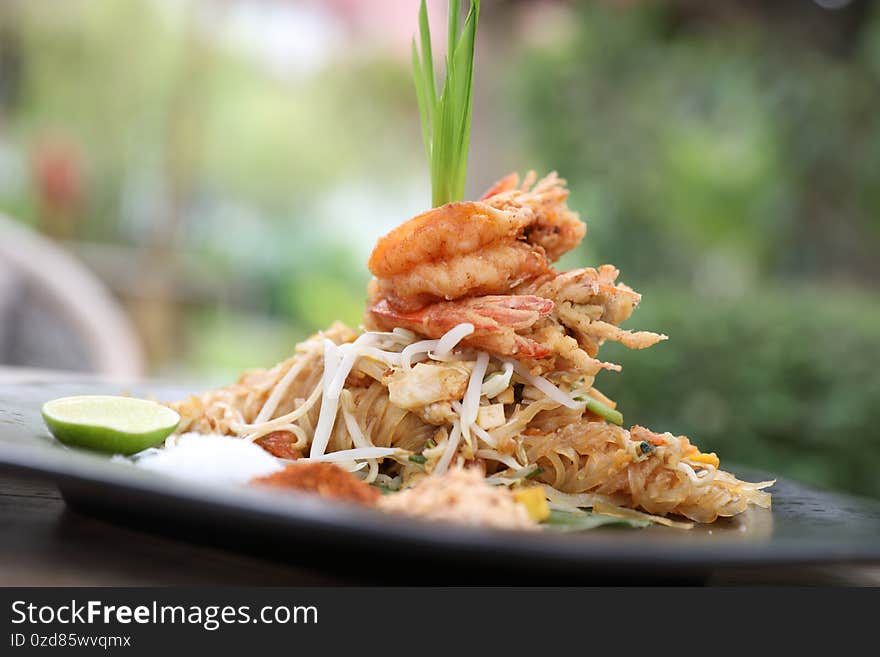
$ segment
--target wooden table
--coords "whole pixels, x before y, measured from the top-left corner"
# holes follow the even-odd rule
[[[306,564],[285,563],[169,538],[112,524],[68,509],[55,486],[50,482],[0,471],[0,586],[13,586],[274,585],[285,586],[354,585],[369,583],[338,575],[310,570]],[[819,568],[791,568],[768,571],[736,571],[712,576],[709,584],[825,584],[880,586],[880,566],[836,566]],[[0,367],[0,382],[12,382],[24,372]],[[27,378],[34,380],[33,372],[27,372]],[[47,376],[65,376],[55,373]]]
[[[0,586],[43,586],[254,585],[314,586],[348,583],[332,576],[285,564],[193,544],[119,526],[75,512],[67,507],[54,483],[0,471]],[[0,383],[6,384],[37,380],[46,381],[94,380],[88,375],[0,366]]]
[[[118,526],[69,510],[52,483],[0,474],[0,586],[41,586],[248,585],[313,586],[345,583],[330,576],[289,565],[196,545]]]

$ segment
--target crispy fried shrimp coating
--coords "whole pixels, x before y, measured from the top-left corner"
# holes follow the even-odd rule
[[[409,312],[439,301],[450,301],[465,297],[509,293],[512,288],[546,272],[549,265],[580,242],[587,228],[566,205],[568,193],[563,181],[553,173],[535,184],[535,174],[529,174],[522,186],[515,175],[496,185],[498,192],[485,197],[482,201],[450,203],[421,214],[398,227],[379,240],[369,260],[369,268],[376,278],[378,291],[397,310]]]
[[[414,311],[436,302],[460,298],[459,292],[466,290],[468,296],[477,296],[507,293],[516,286],[547,271],[547,260],[542,249],[533,247],[522,241],[492,243],[479,251],[453,257],[444,261],[428,261],[415,265],[408,273],[383,279],[376,279],[379,293],[397,309],[403,311]]]
[[[521,285],[514,292],[518,294],[532,294],[554,302],[554,310],[545,322],[534,327],[535,333],[540,333],[541,337],[529,336],[545,345],[554,344],[561,348],[550,347],[553,353],[563,357],[567,364],[583,371],[587,371],[585,357],[595,359],[601,344],[606,340],[616,341],[631,349],[644,349],[664,340],[667,336],[645,331],[634,332],[619,328],[619,324],[628,319],[640,301],[641,296],[623,283],[616,282],[620,272],[612,265],[602,265],[598,269],[586,268],[559,273],[551,272]],[[584,356],[570,352],[571,340],[552,340],[551,332],[574,339]],[[557,369],[561,364],[554,363],[542,369]]]
[[[531,213],[524,209],[507,211],[502,211],[480,202],[454,202],[427,211],[402,224],[378,240],[368,262],[369,269],[376,277],[385,278],[406,273],[419,264],[448,260],[453,257],[475,252],[495,242],[513,241],[523,232],[531,220]]]
[[[586,234],[586,226],[573,211],[568,208],[566,203],[569,192],[565,185],[566,181],[553,172],[536,183],[536,175],[533,171],[528,173],[520,186],[518,174],[512,173],[494,185],[481,200],[491,207],[503,210],[516,210],[523,207],[530,209],[534,218],[525,230],[524,237],[528,243],[542,247],[551,262],[555,262],[565,253],[575,248]]]

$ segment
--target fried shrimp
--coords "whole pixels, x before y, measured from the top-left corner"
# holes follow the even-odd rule
[[[550,349],[523,335],[542,318],[547,316],[553,309],[553,303],[546,299],[529,295],[496,295],[461,299],[456,301],[436,303],[417,311],[406,313],[398,311],[387,301],[383,299],[370,307],[369,312],[377,328],[388,330],[398,327],[406,328],[431,338],[438,338],[458,324],[469,323],[474,326],[474,332],[462,340],[463,344],[500,354],[530,359],[543,358],[550,355]]]
[[[435,339],[457,323],[470,322],[478,328],[462,344],[499,355],[535,361],[555,355],[583,373],[594,373],[605,365],[595,359],[598,343],[605,339],[617,339],[631,345],[648,343],[647,335],[632,336],[615,326],[632,312],[640,297],[625,286],[615,286],[616,270],[582,270],[560,275],[548,266],[580,242],[587,228],[566,205],[568,193],[564,182],[554,172],[537,182],[535,173],[530,171],[521,184],[517,174],[511,174],[494,185],[479,202],[450,203],[413,218],[379,240],[368,263],[375,277],[369,287],[370,302],[365,322],[367,326],[388,330],[398,325]],[[551,370],[556,361],[545,361],[538,369]],[[521,295],[515,290],[532,290]]]
[[[425,212],[404,223],[379,239],[368,261],[368,267],[375,276],[385,278],[405,273],[418,264],[429,262],[445,261],[457,256],[475,252],[495,242],[515,240],[522,233],[532,220],[532,213],[525,209],[507,209],[503,211],[481,202],[453,202]]]
[[[509,177],[494,185],[498,192],[484,197],[483,201],[450,203],[419,215],[380,238],[368,262],[369,268],[376,278],[375,288],[396,310],[410,312],[436,302],[483,295],[506,294],[517,285],[546,273],[549,265],[578,244],[586,232],[586,227],[566,205],[568,193],[562,181],[554,173],[536,183],[533,173],[519,186],[518,176]]]
[[[630,318],[642,296],[621,282],[616,282],[620,272],[612,265],[602,265],[598,269],[586,268],[559,273],[552,272],[523,284],[514,290],[518,294],[532,294],[554,302],[554,310],[546,322],[536,328],[543,336],[533,338],[546,345],[553,343],[566,350],[550,347],[552,351],[580,370],[588,371],[587,360],[571,351],[571,341],[562,339],[567,335],[574,339],[584,356],[595,359],[601,344],[606,340],[616,341],[631,349],[644,349],[668,338],[664,335],[643,331],[631,331],[620,328],[619,324]],[[553,338],[553,332],[559,335],[558,339]]]
[[[479,251],[456,256],[447,261],[427,261],[416,265],[407,273],[385,279],[376,279],[376,286],[381,295],[397,309],[404,311],[414,311],[436,302],[455,299],[463,297],[509,293],[511,289],[524,282],[547,271],[548,265],[544,252],[525,243],[513,241],[493,243]]]
[[[570,370],[591,376],[603,369],[620,370],[619,366],[597,360],[599,347],[606,340],[616,341],[631,349],[644,349],[665,340],[667,336],[646,331],[632,331],[620,328],[619,324],[629,319],[642,296],[618,280],[619,271],[609,264],[597,268],[585,268],[561,273],[551,270],[514,288],[511,294],[464,298],[454,301],[434,303],[409,312],[401,311],[385,298],[376,282],[371,287],[372,302],[368,310],[366,325],[388,331],[399,325],[430,338],[437,338],[457,324],[467,322],[474,324],[476,331],[462,340],[463,344],[499,355],[526,360],[536,372]]]
[[[491,207],[503,210],[525,208],[530,209],[533,217],[525,232],[525,239],[530,243],[542,247],[551,262],[555,262],[565,253],[575,248],[586,234],[586,225],[565,205],[569,193],[564,181],[554,172],[535,183],[536,177],[535,171],[530,171],[520,186],[518,174],[513,173],[499,181],[488,191],[481,200]]]

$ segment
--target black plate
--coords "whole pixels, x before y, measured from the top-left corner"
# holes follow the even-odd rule
[[[751,509],[738,517],[685,531],[656,526],[641,530],[606,528],[578,533],[517,533],[463,528],[396,517],[302,495],[189,484],[111,461],[107,456],[62,447],[47,433],[39,413],[43,401],[67,395],[128,393],[168,400],[182,397],[187,391],[159,385],[126,388],[112,385],[33,382],[19,385],[0,385],[0,466],[47,476],[57,482],[68,503],[81,510],[200,541],[269,554],[308,566],[359,574],[375,581],[473,583],[490,581],[533,582],[562,577],[567,581],[630,580],[693,580],[730,568],[865,562],[880,562],[880,502],[815,489],[783,478],[772,488],[773,510]],[[738,475],[755,481],[774,477],[736,467]]]

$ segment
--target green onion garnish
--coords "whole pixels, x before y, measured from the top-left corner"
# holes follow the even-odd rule
[[[412,44],[413,72],[425,146],[431,173],[433,207],[438,207],[446,203],[463,199],[465,186],[471,118],[475,40],[480,4],[479,0],[471,0],[467,16],[460,30],[461,0],[450,0],[448,20],[448,49],[446,63],[445,79],[438,97],[434,71],[431,38],[426,5],[426,0],[421,0],[419,18],[420,52],[414,37]]]
[[[530,479],[535,477],[545,472],[543,468],[539,466],[529,473],[523,478],[528,479]]]
[[[577,401],[585,402],[586,409],[595,414],[615,424],[619,425],[623,425],[623,416],[620,412],[613,409],[586,394],[576,396],[573,398]]]

